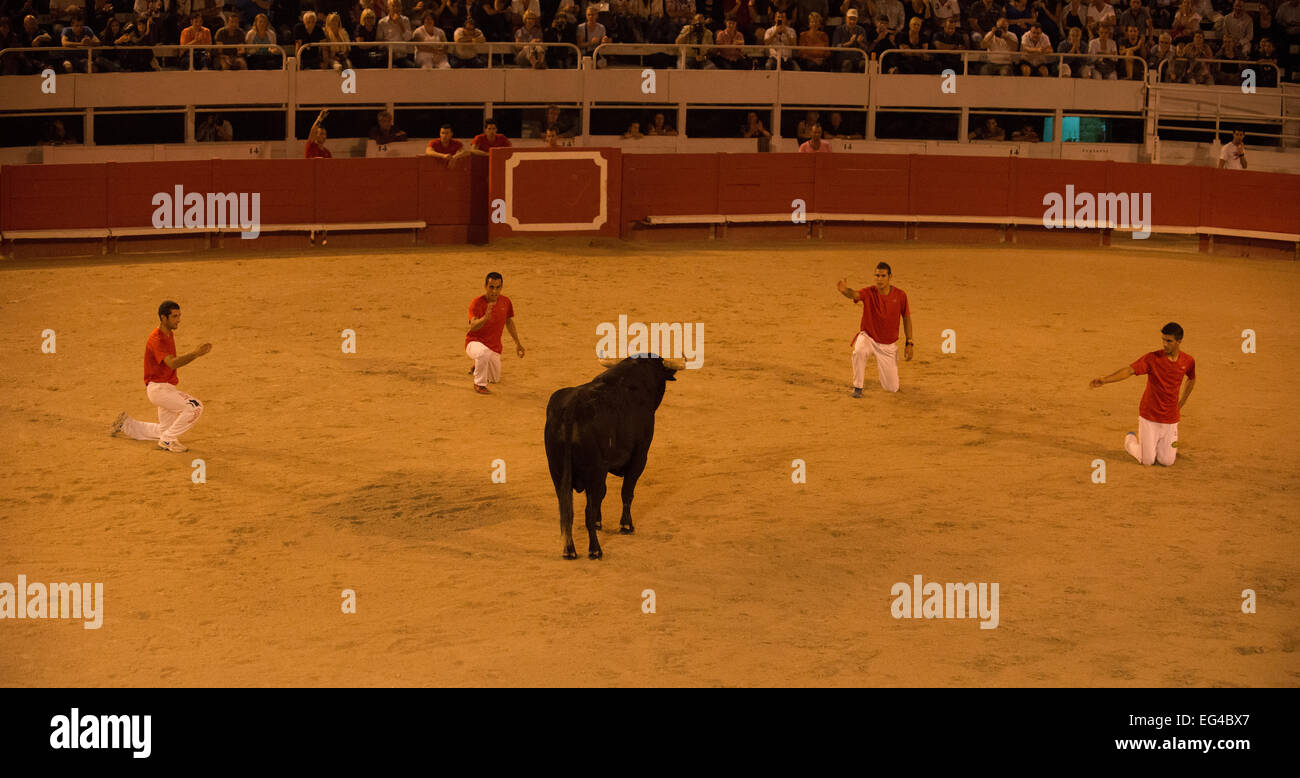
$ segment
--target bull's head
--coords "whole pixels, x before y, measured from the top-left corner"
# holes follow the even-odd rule
[[[652,354],[639,354],[627,358],[651,362],[658,362],[662,367],[664,381],[675,381],[675,373],[685,369],[685,360],[680,358],[662,358]],[[615,367],[625,361],[611,358],[598,358],[598,362],[604,367],[609,368]]]

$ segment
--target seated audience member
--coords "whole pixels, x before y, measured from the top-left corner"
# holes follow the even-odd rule
[[[272,69],[278,66],[282,56],[276,47],[276,33],[271,27],[269,17],[263,13],[258,13],[254,19],[253,25],[245,35],[246,53],[245,58],[249,68],[258,70]]]
[[[1019,38],[1029,31],[1030,25],[1034,18],[1034,14],[1028,5],[1028,0],[1008,0],[1004,9],[1004,15],[1008,21],[1008,29]]]
[[[545,147],[549,149],[560,148],[560,136],[556,127],[552,126],[548,126],[545,130],[543,135]]]
[[[737,27],[744,36],[749,39],[754,39],[755,31],[754,8],[752,0],[722,0],[723,19],[732,18],[737,22]]]
[[[526,67],[534,69],[547,69],[546,51],[544,46],[535,45],[544,42],[544,32],[540,24],[540,18],[537,12],[530,10],[523,12],[523,25],[515,31],[516,50],[515,64],[521,67]]]
[[[808,15],[808,28],[798,36],[798,41],[801,46],[814,47],[797,50],[797,61],[801,69],[815,71],[827,71],[830,67],[830,38],[822,28],[823,18],[821,14],[815,11]]]
[[[1160,30],[1168,30],[1171,26],[1173,18],[1180,4],[1180,0],[1154,0],[1154,3],[1149,3],[1154,27]]]
[[[1012,133],[1011,140],[1018,142],[1039,142],[1041,139],[1032,122],[1025,122],[1021,127]]]
[[[1175,61],[1175,71],[1181,74],[1181,80],[1186,83],[1212,84],[1212,78],[1210,64],[1207,60],[1214,58],[1214,52],[1205,42],[1204,33],[1198,29],[1193,35],[1192,41],[1179,46]]]
[[[305,158],[332,158],[332,153],[324,145],[327,139],[327,134],[323,124],[329,109],[323,109],[320,113],[309,131],[309,135],[305,151]]]
[[[741,132],[741,137],[746,138],[771,139],[771,133],[765,128],[764,123],[756,112],[751,111],[747,115],[747,121]]]
[[[438,158],[447,161],[449,167],[454,167],[459,158],[466,156],[470,153],[459,140],[454,139],[451,125],[445,123],[441,126],[439,138],[430,141],[426,150],[426,155]]]
[[[812,127],[820,125],[820,114],[816,111],[807,111],[804,118],[800,121],[796,127],[796,139],[798,143],[802,143],[812,138]]]
[[[853,133],[844,125],[842,116],[840,112],[836,111],[830,114],[828,122],[823,128],[824,137],[828,139],[848,140],[861,138],[859,134]]]
[[[792,48],[797,42],[797,35],[793,29],[787,25],[785,13],[777,12],[774,16],[774,24],[764,33],[764,43],[769,46],[766,69],[776,69],[779,62],[782,69],[793,70],[799,70],[798,64],[792,59]]]
[[[987,61],[981,65],[980,75],[1012,75],[1012,53],[1018,49],[1019,43],[1015,35],[1010,32],[1007,21],[1004,17],[998,19],[995,25],[984,37],[981,43],[982,48],[989,52]]]
[[[377,124],[370,129],[369,136],[378,145],[382,147],[394,143],[403,142],[408,139],[407,133],[395,125],[393,113],[385,109],[377,113]]]
[[[729,16],[724,22],[724,27],[715,34],[715,42],[719,48],[715,48],[712,53],[712,60],[717,68],[724,69],[749,69],[749,62],[742,48],[722,48],[720,47],[742,46],[747,43],[745,36],[739,27],[738,20],[733,16]]]
[[[446,43],[445,33],[436,24],[436,18],[432,12],[426,11],[421,26],[414,30],[411,40],[418,44],[427,44],[416,46],[415,61],[418,67],[429,69],[450,69],[451,65],[448,59],[446,47],[431,44]]]
[[[614,41],[627,44],[646,44],[645,27],[649,20],[649,8],[647,3],[640,0],[610,0],[609,11],[605,16],[606,34]],[[614,55],[608,58],[611,64],[624,64],[639,65],[641,61],[640,57],[625,55]],[[557,12],[556,19],[561,17]]]
[[[1174,74],[1173,66],[1177,52],[1172,43],[1172,36],[1168,31],[1160,33],[1156,46],[1151,47],[1146,59],[1149,72],[1158,74],[1161,81],[1177,80]]]
[[[1256,62],[1260,66],[1255,68],[1257,75],[1256,87],[1269,88],[1278,87],[1279,61],[1275,47],[1271,38],[1264,37],[1259,40],[1257,46]]]
[[[972,6],[967,16],[970,32],[970,44],[967,48],[981,49],[985,36],[995,28],[999,19],[1004,17],[1004,3],[993,0],[981,0]]]
[[[484,132],[474,137],[466,150],[470,154],[481,156],[489,156],[492,148],[507,148],[512,145],[506,137],[498,132],[497,124],[494,119],[490,118],[484,122]]]
[[[934,17],[931,0],[909,0],[904,5],[904,20],[901,32],[905,32],[910,27],[912,19],[920,19],[922,32],[928,40],[933,31]]]
[[[373,8],[365,8],[361,12],[359,21],[355,29],[352,57],[355,66],[361,68],[383,68],[387,66],[388,54],[384,47],[375,45],[368,45],[380,40],[378,28],[378,18],[376,12]]]
[[[823,136],[823,128],[818,124],[811,127],[811,136],[809,140],[801,144],[798,149],[799,152],[833,152],[830,144],[824,141]]]
[[[711,47],[714,43],[713,33],[706,27],[706,17],[702,14],[694,14],[690,24],[683,27],[674,42],[680,46],[687,46],[684,50],[684,59],[687,69],[715,69],[716,66],[709,56]]]
[[[958,0],[933,0],[930,5],[932,13],[931,26],[936,29],[942,29],[944,22],[950,18],[959,24],[962,13]]]
[[[1118,52],[1118,48],[1113,38],[1113,26],[1109,24],[1103,24],[1100,28],[1098,37],[1090,41],[1088,45],[1088,53],[1095,56],[1089,62],[1089,76],[1094,79],[1105,79],[1118,80],[1117,61],[1114,57]]]
[[[76,143],[68,134],[62,121],[58,119],[54,119],[48,126],[40,145],[66,145]]]
[[[1067,0],[1060,8],[1057,19],[1058,26],[1068,34],[1068,29],[1076,27],[1082,31],[1088,29],[1088,4],[1082,0]],[[1082,44],[1086,47],[1087,39],[1085,38]],[[1077,64],[1074,70],[1078,70]]]
[[[244,70],[248,67],[242,46],[245,42],[247,35],[239,26],[239,16],[235,13],[228,13],[226,17],[224,26],[216,33],[215,42],[220,45],[238,45],[242,48],[215,49],[216,68],[222,70]]]
[[[927,74],[936,73],[934,56],[928,54],[895,55],[898,73]],[[908,30],[898,42],[899,49],[914,51],[930,49],[930,42],[927,36],[922,32],[923,24],[920,16],[914,16],[908,23]]]
[[[1124,57],[1135,57],[1145,62],[1148,51],[1147,37],[1135,25],[1131,25],[1125,30],[1123,39],[1118,45],[1118,53]],[[1125,80],[1141,80],[1144,76],[1144,69],[1132,59],[1122,59]]]
[[[332,68],[339,71],[351,68],[351,40],[349,34],[343,27],[341,17],[336,11],[325,18],[324,33],[325,41],[329,44],[323,48],[322,68]]]
[[[228,142],[233,141],[233,126],[218,113],[209,113],[205,119],[195,130],[195,140],[201,142]]]
[[[1087,47],[1083,40],[1083,30],[1078,26],[1069,28],[1067,38],[1061,42],[1057,49],[1057,54],[1072,55],[1084,55],[1088,54]],[[1084,56],[1061,56],[1057,74],[1062,77],[1083,77],[1088,64],[1088,58]]]
[[[868,48],[866,29],[858,23],[859,15],[857,9],[850,9],[845,15],[843,24],[837,27],[832,38],[832,46],[836,48],[853,49],[857,51],[835,54],[831,59],[841,72],[864,72]]]
[[[1022,57],[1020,64],[1020,71],[1023,76],[1035,75],[1045,77],[1050,76],[1047,56],[1053,52],[1053,47],[1050,39],[1043,31],[1040,23],[1035,19],[1031,25],[1029,31],[1025,33],[1020,42]]]
[[[1100,33],[1100,28],[1105,25],[1114,25],[1116,21],[1115,8],[1106,0],[1092,0],[1086,10],[1086,19],[1087,27],[1094,40]]]
[[[595,50],[600,45],[613,42],[606,33],[606,29],[598,20],[599,12],[594,6],[588,5],[586,12],[586,22],[577,26],[575,41],[583,57],[594,56]],[[595,66],[599,68],[607,67],[604,57],[596,57]]]
[[[488,41],[501,42],[512,40],[513,36],[507,13],[509,6],[509,0],[476,0],[470,12],[476,14],[476,24],[484,33]]]
[[[542,124],[546,127],[554,127],[561,138],[571,138],[581,133],[579,123],[573,118],[572,112],[563,110],[556,105],[552,104],[547,107],[545,117]]]
[[[1221,30],[1221,37],[1225,39],[1230,37],[1236,41],[1235,47],[1238,54],[1243,58],[1249,55],[1254,42],[1255,28],[1253,19],[1245,10],[1244,0],[1234,0],[1231,13],[1221,17],[1217,25]]]
[[[1175,44],[1190,42],[1195,32],[1199,30],[1202,19],[1201,15],[1193,10],[1191,0],[1181,0],[1179,7],[1173,18],[1171,25],[1171,33]]]
[[[453,68],[481,68],[487,66],[486,41],[484,33],[478,28],[472,15],[467,15],[462,26],[454,30],[454,40],[457,45],[453,46],[450,53],[450,62]]]
[[[652,122],[644,133],[649,136],[675,136],[678,134],[673,126],[666,124],[664,113],[658,112],[653,115]]]
[[[1154,28],[1153,18],[1150,11],[1143,4],[1143,0],[1128,0],[1126,9],[1117,17],[1117,28],[1126,30],[1128,26],[1136,27],[1143,38],[1150,38]]]
[[[35,15],[28,14],[23,17],[22,27],[17,34],[18,41],[16,46],[20,48],[30,48],[53,47],[56,42],[47,30],[41,28]],[[38,74],[54,61],[55,54],[46,55],[39,52],[23,52],[16,54],[16,64],[12,66],[17,70],[17,74],[24,75]],[[63,57],[57,56],[60,63]]]
[[[321,48],[308,45],[325,41],[325,34],[314,11],[308,11],[303,14],[299,23],[294,27],[293,36],[295,55],[298,59],[300,69],[305,70],[322,68],[325,61]]]
[[[1222,39],[1216,58],[1229,61],[1214,63],[1212,70],[1212,79],[1215,84],[1226,86],[1230,85],[1239,86],[1243,83],[1242,74],[1243,63],[1238,60],[1244,59],[1239,49],[1239,43],[1229,34]]]
[[[965,50],[968,45],[968,37],[958,29],[959,21],[956,17],[950,16],[942,21],[942,29],[934,34],[931,41],[933,49],[943,51],[956,51]],[[936,66],[940,72],[951,69],[955,74],[961,74],[963,70],[960,54],[942,54],[936,56]]]
[[[90,56],[93,72],[114,72],[122,70],[120,65],[106,58],[92,53],[90,50],[101,45],[101,41],[91,28],[84,24],[82,14],[78,11],[71,14],[71,24],[62,29],[62,46],[85,50],[86,54],[76,53],[66,53],[63,65],[66,72],[84,72],[86,59]]]
[[[983,125],[975,130],[970,132],[968,136],[969,140],[994,141],[1002,141],[1006,139],[1005,131],[998,123],[995,117],[990,117],[985,120]]]
[[[576,24],[568,14],[557,12],[550,25],[545,32],[544,41],[548,43],[560,43],[576,45]],[[556,68],[573,69],[577,67],[578,54],[566,46],[552,46],[547,48],[547,59],[549,67]]]
[[[432,0],[429,7],[435,16],[437,26],[443,30],[447,40],[453,40],[455,31],[461,27],[461,20],[467,16],[465,4],[459,0]]]
[[[903,6],[900,0],[874,0],[874,15],[877,20],[884,16],[889,31],[895,35],[901,34],[905,21],[905,14]]]
[[[414,32],[410,19],[402,14],[403,8],[402,0],[388,0],[388,14],[377,23],[378,41],[399,43],[412,40]],[[391,47],[392,66],[407,68],[416,67],[412,52],[412,47],[396,45]],[[385,64],[389,54],[385,51]]]
[[[632,121],[629,125],[627,131],[622,135],[623,139],[641,139],[646,136],[640,131],[640,123],[636,121]]]

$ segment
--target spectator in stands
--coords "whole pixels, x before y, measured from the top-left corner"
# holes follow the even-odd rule
[[[920,19],[923,33],[928,41],[932,31],[931,28],[934,17],[931,0],[911,0],[904,6],[905,17],[903,29],[904,32],[910,28],[911,20],[915,18]]]
[[[638,139],[642,139],[646,136],[640,131],[640,123],[636,121],[632,121],[623,135],[623,139],[627,139],[631,140]]]
[[[980,75],[1012,75],[1012,52],[1018,51],[1019,42],[1015,35],[1010,32],[1008,23],[1004,16],[997,20],[994,27],[984,36],[980,47],[989,52],[988,59],[981,67]]]
[[[1257,20],[1254,26],[1254,41],[1261,41],[1265,38],[1273,38],[1281,32],[1275,25],[1271,10],[1268,5],[1261,3],[1258,8],[1257,15]]]
[[[707,28],[707,21],[704,14],[698,13],[693,16],[690,24],[683,27],[675,40],[676,45],[687,46],[684,50],[684,59],[687,69],[716,69],[715,65],[709,56],[714,40],[713,32]]]
[[[1008,0],[1004,13],[1008,21],[1008,29],[1019,39],[1028,32],[1031,23],[1034,18],[1034,12],[1029,8],[1027,0]]]
[[[1135,57],[1143,61],[1146,60],[1149,48],[1146,37],[1137,25],[1131,24],[1126,28],[1123,41],[1118,44],[1120,55],[1126,57]],[[1141,80],[1144,75],[1143,68],[1137,65],[1134,60],[1126,59],[1122,61],[1126,80]]]
[[[464,4],[459,0],[432,0],[430,7],[435,16],[438,27],[443,30],[447,40],[454,40],[455,31],[461,26],[461,19],[465,17],[466,11]]]
[[[1186,83],[1211,84],[1212,80],[1210,64],[1207,60],[1214,58],[1214,51],[1206,44],[1204,33],[1198,29],[1194,32],[1192,41],[1179,46],[1175,62],[1175,72],[1181,74],[1181,80]]]
[[[410,19],[402,13],[403,9],[402,0],[388,0],[388,15],[377,23],[378,40],[382,41],[398,43],[412,40],[414,31]],[[411,46],[391,46],[392,65],[407,68],[416,67],[412,54]]]
[[[838,53],[833,56],[833,61],[841,72],[864,72],[868,47],[866,29],[858,23],[860,13],[855,9],[851,9],[846,12],[843,24],[836,29],[832,38],[832,46],[838,48],[855,49],[855,52]]]
[[[121,67],[107,58],[93,54],[90,50],[101,45],[100,39],[84,22],[82,14],[78,11],[71,14],[71,24],[62,29],[62,47],[87,50],[85,54],[75,53],[66,53],[63,65],[65,72],[83,72],[84,64],[89,56],[94,71],[101,72],[107,71],[112,72],[119,71]]]
[[[576,26],[568,14],[557,12],[545,34],[544,41],[550,43],[560,43],[576,45]],[[579,55],[567,47],[552,46],[547,49],[548,66],[553,67],[572,69],[577,67],[577,59]]]
[[[987,117],[985,121],[984,125],[969,133],[968,140],[998,141],[1002,141],[1006,139],[1005,130],[999,126],[996,118],[992,117]]]
[[[1199,30],[1202,18],[1200,14],[1194,11],[1190,0],[1181,0],[1180,6],[1171,23],[1171,31],[1174,43],[1179,44],[1191,41],[1195,32]]]
[[[1288,73],[1296,69],[1296,56],[1291,53],[1292,46],[1300,43],[1300,0],[1287,0],[1278,6],[1274,15],[1275,22],[1285,34],[1275,35],[1274,42],[1280,51],[1282,61],[1286,66]]]
[[[819,123],[811,128],[811,135],[810,139],[799,146],[798,151],[805,153],[817,153],[832,152],[833,150],[830,144],[824,141],[823,136],[823,129]],[[888,25],[888,20],[886,19],[884,24]]]
[[[1022,124],[1020,128],[1014,131],[1011,136],[1012,142],[1040,142],[1040,137],[1034,126],[1032,121],[1027,121]]]
[[[1087,46],[1083,41],[1083,31],[1079,26],[1069,27],[1068,36],[1057,48],[1057,54],[1074,55],[1084,55],[1088,53]],[[1058,67],[1058,75],[1062,77],[1084,77],[1089,60],[1083,56],[1069,56],[1061,58]]]
[[[831,112],[828,123],[823,129],[825,138],[830,139],[860,139],[861,135],[850,131],[843,123],[843,119],[840,111]],[[954,25],[956,21],[954,18]]]
[[[1219,51],[1217,53],[1219,59],[1229,61],[1216,63],[1212,69],[1213,82],[1219,85],[1232,85],[1239,86],[1243,83],[1242,76],[1242,63],[1237,61],[1244,59],[1238,43],[1230,34],[1222,39]]]
[[[109,47],[127,47],[140,45],[134,24],[128,22],[125,26],[115,17],[109,16],[106,24],[97,37]],[[109,49],[103,56],[117,65],[119,69],[138,72],[148,70],[151,57],[147,52],[133,51],[116,51]],[[5,39],[12,36],[8,29],[9,20],[5,17],[0,16],[0,49],[5,48]],[[11,37],[16,41],[16,36]]]
[[[547,108],[542,126],[554,127],[561,138],[571,138],[580,133],[579,123],[573,119],[571,112],[564,111],[555,104],[551,104]]]
[[[1259,66],[1255,68],[1257,75],[1257,86],[1263,88],[1276,88],[1279,83],[1279,60],[1272,39],[1265,37],[1259,39],[1257,47],[1256,61]]]
[[[958,0],[933,0],[930,5],[932,13],[932,19],[931,24],[937,31],[942,29],[945,21],[951,17],[960,26],[962,12]]]
[[[449,59],[453,68],[481,68],[487,66],[486,41],[484,33],[478,28],[472,15],[467,14],[461,27],[454,30],[454,40],[457,45],[452,47]]]
[[[1113,24],[1103,24],[1099,29],[1099,35],[1088,43],[1088,53],[1093,56],[1088,65],[1088,74],[1085,78],[1118,80],[1117,61],[1113,55],[1118,54],[1118,48],[1116,43],[1113,39]]]
[[[764,33],[764,43],[770,47],[768,51],[769,56],[766,62],[766,69],[776,69],[779,63],[784,70],[798,70],[799,66],[792,58],[792,48],[797,42],[797,35],[793,29],[787,25],[786,17],[784,13],[779,12],[774,15],[774,24]]]
[[[363,44],[373,43],[379,39],[377,14],[373,8],[365,8],[361,12],[354,34],[354,44],[352,58],[355,67],[362,68],[383,68],[387,66],[387,52],[383,47]]]
[[[1224,144],[1221,150],[1217,167],[1221,169],[1228,169],[1243,170],[1248,168],[1245,154],[1244,133],[1243,129],[1234,129],[1232,143]]]
[[[1020,64],[1021,74],[1025,76],[1035,75],[1043,77],[1047,77],[1051,75],[1049,70],[1047,56],[1053,52],[1053,46],[1049,37],[1044,33],[1040,22],[1036,18],[1031,24],[1029,31],[1022,36],[1020,46],[1023,55]]]
[[[997,3],[993,0],[981,0],[972,7],[968,17],[968,23],[971,31],[970,44],[965,48],[982,49],[984,37],[996,27],[998,19],[1003,17],[1003,4]]]
[[[322,58],[322,68],[331,68],[338,71],[352,68],[350,56],[352,47],[350,36],[343,26],[341,16],[336,12],[331,12],[325,21],[324,30],[325,41],[329,44],[324,47],[324,54]]]
[[[575,27],[579,24],[582,17],[579,4],[576,0],[560,0],[558,7],[555,12],[556,17],[562,15],[566,17],[569,23]],[[650,13],[648,7],[645,7],[646,19]],[[628,10],[633,10],[635,6],[629,3]]]
[[[600,45],[613,42],[606,33],[606,29],[598,20],[599,12],[594,6],[589,4],[586,11],[586,22],[577,26],[575,41],[578,46],[582,56],[594,56],[595,50]],[[604,57],[596,58],[595,67],[602,68],[607,65]]]
[[[876,29],[874,41],[870,44],[870,56],[873,61],[879,61],[881,56],[888,50],[899,48],[894,32],[890,29],[888,18],[882,15],[876,18]],[[888,63],[882,63],[880,72],[898,73],[898,65],[899,55],[894,55]]]
[[[1063,39],[1064,35],[1057,23],[1056,14],[1047,8],[1047,0],[1030,0],[1030,9],[1034,18],[1039,22],[1043,31],[1051,40],[1056,41]]]
[[[1255,30],[1253,20],[1245,10],[1244,0],[1234,0],[1231,13],[1222,17],[1220,21],[1223,38],[1230,37],[1235,40],[1237,51],[1242,58],[1249,55],[1253,43]]]
[[[319,47],[309,46],[309,44],[319,43],[325,39],[324,31],[319,23],[315,12],[309,10],[302,14],[301,21],[294,27],[293,36],[295,55],[298,59],[300,70],[321,68],[325,60]]]
[[[252,26],[245,35],[244,42],[249,47],[245,49],[245,60],[248,67],[257,70],[272,69],[279,63],[280,55],[277,49],[273,49],[276,44],[276,36],[274,31],[271,27],[269,18],[265,13],[260,13],[255,16]]]
[[[771,138],[771,133],[765,127],[763,122],[756,112],[751,111],[747,115],[747,124],[742,128],[741,137],[746,138],[756,138],[763,142]]]
[[[799,8],[796,0],[768,0],[768,18],[774,18],[775,13],[783,13],[786,17],[788,26],[797,31],[799,27],[803,26],[802,21],[798,15]]]
[[[450,69],[451,65],[448,59],[446,47],[438,44],[446,44],[445,33],[436,24],[436,16],[430,11],[425,11],[422,25],[414,30],[411,40],[418,44],[416,50],[415,61],[418,67],[426,69]]]
[[[882,15],[886,18],[887,26],[890,32],[896,36],[904,30],[905,14],[903,6],[900,0],[877,0],[874,4],[874,15],[878,21]]]
[[[1154,28],[1163,30],[1171,27],[1174,15],[1180,3],[1180,0],[1154,0],[1154,4],[1151,8]]]
[[[819,13],[814,11],[808,17],[808,29],[798,36],[798,42],[801,46],[816,47],[798,50],[797,62],[802,70],[817,71],[827,71],[830,66],[830,41],[829,37],[822,28],[823,16]]]
[[[947,16],[942,23],[942,29],[932,37],[932,49],[944,51],[954,51],[967,49],[968,43],[968,36],[959,30],[959,19],[955,16]],[[952,54],[936,56],[936,65],[940,72],[947,69],[959,74],[963,70],[960,56]]]
[[[55,119],[48,125],[45,137],[41,140],[41,145],[67,145],[77,142],[67,134],[65,126],[61,120]]]
[[[1092,0],[1086,11],[1086,17],[1087,28],[1094,39],[1100,34],[1100,28],[1108,24],[1112,26],[1116,23],[1116,16],[1114,8],[1107,0]]]
[[[896,72],[915,74],[926,74],[937,73],[934,57],[928,54],[894,55],[897,65]],[[929,38],[923,32],[923,22],[920,16],[913,16],[908,23],[908,30],[898,44],[898,48],[906,50],[928,50],[930,46]]]
[[[305,158],[331,158],[332,154],[324,145],[327,139],[327,134],[323,124],[324,120],[328,114],[328,109],[322,109],[310,130],[305,150]]]
[[[407,133],[396,126],[391,112],[386,109],[378,112],[377,117],[377,124],[370,129],[369,136],[376,144],[382,147],[394,143],[403,142],[408,139]]]
[[[1069,0],[1061,6],[1057,21],[1060,29],[1065,30],[1067,37],[1069,28],[1077,27],[1082,31],[1088,29],[1088,5],[1082,0]],[[1077,63],[1073,70],[1078,71]],[[1083,42],[1086,48],[1086,38]]]
[[[728,18],[734,19],[740,32],[748,39],[753,39],[754,33],[754,24],[751,7],[751,0],[723,0],[724,19]]]
[[[559,136],[558,130],[553,126],[549,126],[545,129],[543,137],[546,148],[556,148],[560,147]]]
[[[53,37],[45,30],[40,27],[36,16],[29,14],[23,17],[23,27],[18,35],[20,48],[53,47],[55,42]],[[33,74],[40,73],[52,60],[52,55],[44,55],[38,52],[27,52],[19,55],[17,68],[21,74]]]
[[[515,64],[521,67],[528,67],[534,69],[545,69],[547,65],[545,46],[536,45],[544,42],[544,33],[539,22],[539,14],[531,9],[523,13],[523,25],[515,31],[516,50]]]
[[[1151,39],[1154,25],[1151,13],[1143,4],[1143,0],[1128,0],[1128,8],[1119,15],[1117,20],[1118,28],[1126,30],[1130,26],[1136,27],[1144,39]]]
[[[804,118],[798,124],[796,128],[796,138],[797,142],[802,143],[812,138],[812,128],[820,123],[820,114],[816,111],[807,111]]]
[[[656,112],[653,116],[650,124],[644,133],[649,136],[675,136],[678,134],[676,130],[673,126],[666,123],[664,113],[660,112]]]
[[[1208,25],[1216,25],[1220,23],[1222,19],[1222,15],[1216,10],[1214,6],[1216,2],[1222,2],[1225,0],[1192,0],[1192,9],[1201,16],[1203,30]]]
[[[646,42],[645,25],[650,17],[649,5],[641,0],[612,0],[609,5],[610,9],[605,21],[607,35],[613,40],[627,44],[642,44]],[[613,57],[610,63],[616,63],[625,59],[634,63],[639,63],[641,59],[632,57]]]
[[[741,48],[715,48],[712,53],[712,58],[716,67],[724,69],[748,69],[749,61]],[[740,30],[737,18],[729,15],[724,22],[724,28],[718,31],[715,36],[715,43],[719,46],[740,46],[746,44],[744,33]]]
[[[1172,35],[1166,31],[1159,34],[1156,46],[1152,47],[1146,58],[1149,71],[1157,74],[1161,80],[1179,80],[1173,73],[1173,62],[1178,52],[1172,44]],[[1166,64],[1162,67],[1162,63],[1170,63]]]
[[[446,161],[449,167],[453,167],[460,158],[469,154],[460,141],[454,139],[451,125],[446,123],[441,126],[439,138],[430,141],[426,150],[426,155],[438,158]]]
[[[195,130],[195,139],[199,142],[228,142],[233,141],[233,126],[218,113],[209,113],[201,124]]]
[[[226,17],[226,24],[216,33],[215,42],[221,45],[241,45],[245,43],[247,35],[239,26],[239,16],[235,13],[228,13]],[[243,47],[234,49],[217,49],[215,59],[217,69],[224,70],[243,70],[248,68]]]
[[[484,132],[475,136],[466,150],[470,154],[480,156],[489,156],[492,148],[507,148],[512,145],[505,135],[499,133],[496,121],[492,117],[484,121]],[[529,11],[526,14],[535,12]]]
[[[488,41],[500,42],[513,39],[506,11],[509,5],[509,0],[477,0],[471,12],[476,14],[476,24],[484,33]]]

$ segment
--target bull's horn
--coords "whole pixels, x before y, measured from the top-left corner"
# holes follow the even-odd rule
[[[613,367],[619,364],[622,360],[610,358],[598,358],[599,364],[607,368]]]
[[[686,369],[686,364],[684,359],[680,358],[664,358],[662,361],[665,368],[675,371],[680,371]]]

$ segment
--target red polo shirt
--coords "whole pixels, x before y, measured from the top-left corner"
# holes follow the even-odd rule
[[[444,145],[439,137],[430,141],[427,147],[440,154],[454,154],[462,149],[463,145],[461,142],[453,138],[448,145]]]
[[[1180,352],[1177,360],[1170,360],[1161,349],[1143,355],[1131,365],[1135,375],[1148,375],[1146,388],[1140,402],[1140,417],[1156,423],[1170,424],[1177,423],[1180,418],[1178,403],[1181,384],[1184,376],[1195,381],[1195,360],[1185,352]]]
[[[513,317],[514,313],[512,304],[509,298],[500,294],[493,308],[491,318],[481,327],[477,330],[467,332],[465,344],[475,341],[481,342],[497,354],[502,354],[502,344],[501,335],[508,319]],[[481,295],[472,301],[469,307],[469,316],[471,320],[482,316],[486,310],[487,302],[485,295]]]
[[[167,366],[163,359],[167,356],[176,357],[176,351],[173,334],[164,334],[160,328],[156,328],[148,338],[144,358],[144,380],[146,384],[153,382],[177,384],[178,378],[176,370]]]
[[[480,134],[475,137],[472,142],[475,148],[481,151],[488,152],[493,148],[502,147],[510,147],[511,143],[503,134],[497,133],[492,141],[488,141],[486,134]]]

